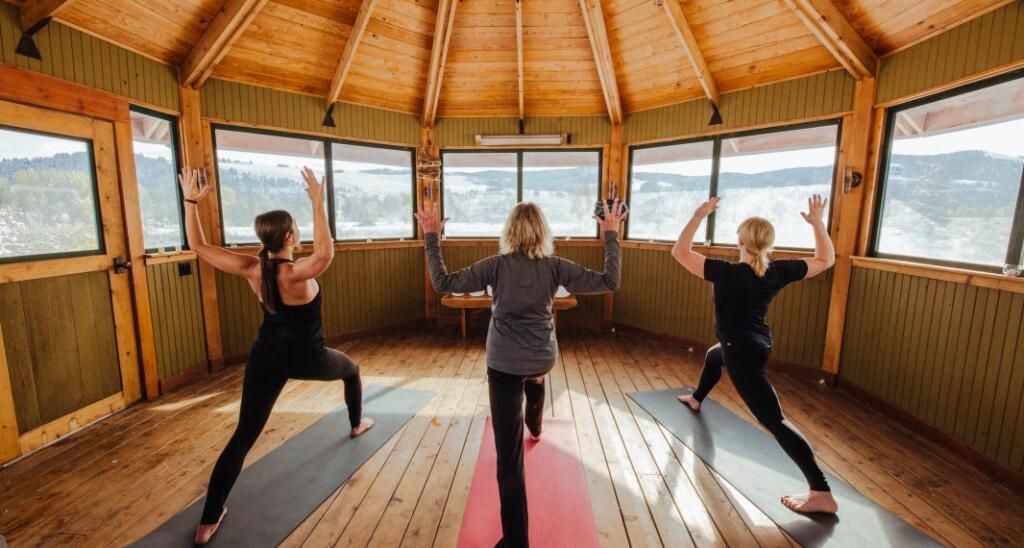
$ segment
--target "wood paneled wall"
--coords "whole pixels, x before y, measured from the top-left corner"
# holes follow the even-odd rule
[[[149,265],[146,269],[159,376],[162,380],[190,369],[207,365],[205,330],[203,322],[197,259],[178,263],[172,262]],[[189,274],[181,275],[178,270],[183,266],[190,270]]]
[[[852,111],[855,81],[844,70],[834,70],[805,77],[722,94],[720,108],[724,124],[717,126],[708,126],[712,112],[705,98],[649,110],[629,113],[625,121],[625,141],[631,143],[683,137],[717,131],[785,123],[800,120],[837,115]]]
[[[201,90],[200,100],[204,117],[288,130],[292,130],[335,135],[341,138],[359,139],[411,145],[418,145],[420,141],[420,121],[417,115],[397,112],[346,103],[337,103],[334,114],[336,128],[322,126],[325,111],[324,98],[293,93],[217,79],[209,79]]]
[[[0,284],[0,318],[14,399],[19,433],[26,432],[121,391],[120,373],[108,274],[103,271],[20,282]]]
[[[1024,61],[1024,5],[1019,2],[1011,2],[1000,8],[881,60],[876,93],[877,103],[883,103],[909,96],[1007,65]]]
[[[176,69],[54,21],[36,35],[35,39],[44,60],[38,61],[15,53],[15,48],[22,34],[17,6],[0,1],[0,62],[35,71],[113,93],[171,110],[179,109],[179,92]]]
[[[570,133],[572,145],[600,145],[609,144],[611,137],[611,124],[607,116],[572,116],[568,117],[527,117],[524,122],[525,132],[529,134]],[[436,142],[441,147],[475,147],[475,134],[500,134],[505,135],[518,133],[518,118],[512,117],[449,117],[438,119],[436,123]]]
[[[1021,294],[898,273],[854,267],[839,381],[861,388],[1018,472],[1024,472],[1024,300]]]
[[[424,317],[424,272],[423,251],[421,247],[339,251],[330,268],[319,280],[323,293],[322,311],[325,334],[331,336],[370,330],[413,321]],[[243,278],[217,272],[217,282],[224,353],[228,357],[247,353],[257,333],[262,316],[259,304],[248,284]]]
[[[625,248],[624,252],[623,283],[615,298],[614,322],[662,334],[683,338],[710,345],[716,341],[713,326],[713,307],[711,295],[711,284],[692,275],[676,263],[667,250]],[[771,306],[767,320],[773,331],[774,340],[773,357],[788,362],[817,368],[821,366],[831,282],[830,272],[790,285],[781,292]]]

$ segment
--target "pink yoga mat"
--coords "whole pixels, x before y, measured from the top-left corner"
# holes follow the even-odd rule
[[[535,441],[527,434],[525,438],[525,464],[531,548],[599,548],[598,535],[591,506],[585,472],[580,457],[574,424],[569,420],[545,418],[541,440]],[[461,526],[458,547],[463,548],[492,548],[502,536],[496,475],[496,456],[491,421],[488,416],[466,509]]]

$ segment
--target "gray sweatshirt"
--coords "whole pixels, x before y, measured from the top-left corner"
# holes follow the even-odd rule
[[[578,295],[610,293],[619,288],[621,255],[617,231],[605,231],[604,236],[605,255],[604,272],[596,272],[559,257],[549,257],[534,260],[518,253],[491,256],[450,275],[445,268],[439,235],[431,232],[425,235],[425,245],[433,288],[439,293],[480,291],[491,285],[493,291],[492,313],[486,344],[487,367],[513,375],[534,376],[546,373],[554,366],[558,351],[552,316],[553,299],[558,286],[564,286],[570,293]]]

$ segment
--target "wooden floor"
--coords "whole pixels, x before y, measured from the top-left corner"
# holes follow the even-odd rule
[[[561,336],[562,359],[549,378],[548,415],[571,418],[577,427],[596,523],[605,546],[788,546],[796,544],[627,397],[626,392],[694,384],[702,355],[683,346],[627,335],[569,331]],[[236,422],[242,367],[234,367],[147,404],[137,405],[0,471],[0,531],[12,546],[121,545],[138,539],[203,494],[210,469]],[[487,412],[482,334],[463,342],[454,329],[425,329],[349,343],[342,348],[360,362],[365,382],[427,389],[439,394],[287,539],[287,546],[455,546]],[[805,433],[828,469],[883,505],[945,543],[957,546],[1013,545],[1024,540],[1024,497],[989,479],[958,458],[841,393],[783,373],[772,374],[788,415]],[[247,462],[254,462],[343,401],[339,383],[289,382],[265,431]],[[711,397],[750,420],[726,379]]]

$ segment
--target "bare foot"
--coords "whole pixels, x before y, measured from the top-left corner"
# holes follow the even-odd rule
[[[785,496],[781,497],[782,504],[794,512],[803,513],[824,513],[835,514],[838,509],[837,503],[830,491],[815,491],[811,490],[807,495],[789,496]]]
[[[691,410],[695,412],[699,412],[701,407],[701,402],[697,400],[691,395],[680,395],[677,399],[682,403],[688,406]]]
[[[375,421],[371,418],[363,418],[360,424],[356,427],[352,429],[351,434],[352,437],[356,437],[361,435],[370,429],[375,425]]]
[[[217,523],[213,524],[201,524],[197,526],[194,542],[197,545],[204,545],[208,543],[219,527],[227,513],[227,509],[225,506]]]

